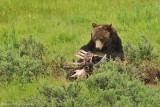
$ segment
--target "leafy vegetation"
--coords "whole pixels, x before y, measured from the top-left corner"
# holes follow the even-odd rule
[[[111,106],[115,107],[119,106],[134,107],[136,106],[141,107],[155,107],[160,106],[159,100],[160,92],[159,86],[160,70],[160,37],[159,39],[160,31],[160,0],[142,0],[138,1],[132,0],[124,0],[116,1],[118,0],[107,1],[103,0],[99,1],[95,0],[79,0],[69,1],[63,0],[33,0],[35,1],[27,0],[0,0],[0,71],[0,106],[38,106],[49,106],[68,107],[105,106],[109,107]],[[100,69],[95,69],[93,74],[83,81],[77,80],[72,82],[65,79],[65,72],[62,68],[65,61],[74,59],[73,54],[79,50],[80,46],[86,44],[90,38],[91,25],[93,22],[100,23],[111,23],[118,31],[118,33],[122,39],[127,63],[115,62],[113,61],[107,62],[101,65]]]
[[[130,75],[133,70],[128,66],[123,65],[119,65],[120,63],[112,61],[109,63],[104,63],[98,71],[97,71],[87,79],[84,81],[80,81],[78,80],[70,83],[59,85],[53,84],[55,85],[42,85],[42,86],[38,88],[38,93],[34,96],[25,98],[21,101],[25,104],[31,104],[38,107],[39,106],[58,106],[64,107],[69,106],[74,107],[74,106],[78,107],[95,106],[114,106],[112,107],[123,106],[129,107],[140,106],[147,107],[154,106],[158,106],[160,105],[158,97],[160,94],[160,90],[157,88],[150,88],[137,78],[132,75]]]

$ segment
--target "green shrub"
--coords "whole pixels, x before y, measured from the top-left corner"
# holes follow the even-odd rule
[[[155,55],[151,52],[153,48],[149,47],[151,46],[146,44],[140,44],[140,42],[138,46],[127,45],[129,46],[125,49],[128,49],[127,52],[129,62],[128,64],[124,64],[121,62],[112,61],[103,63],[99,69],[97,70],[90,76],[85,80],[83,81],[79,81],[77,80],[73,82],[67,84],[61,85],[46,86],[39,87],[39,93],[35,95],[35,98],[39,97],[44,98],[43,101],[41,99],[36,103],[41,102],[45,102],[42,104],[46,105],[50,105],[64,107],[84,107],[88,106],[97,107],[97,106],[102,107],[100,106],[113,107],[121,106],[128,107],[136,107],[134,106],[141,107],[160,106],[160,101],[158,97],[160,94],[160,90],[157,88],[150,88],[149,86],[145,85],[147,79],[147,81],[152,81],[148,83],[154,82],[160,73],[159,68],[159,64],[154,62]],[[28,100],[29,100],[31,104],[32,102],[30,98],[26,98],[26,104]],[[134,51],[130,48],[132,48],[137,51]],[[148,49],[146,51],[142,50],[144,49]],[[133,58],[132,55],[136,57],[137,58]],[[35,106],[37,105],[33,102]]]
[[[71,106],[71,107],[76,105],[77,102],[74,101],[79,99],[79,98],[82,85],[77,82],[78,83],[74,82],[76,83],[72,83],[67,85],[57,86],[59,85],[49,86],[40,86],[42,87],[38,88],[39,92],[36,96],[30,98],[26,98],[21,102],[29,103],[33,104],[35,106],[39,105],[40,102],[40,105],[43,101],[43,105],[50,105],[58,107]],[[36,100],[37,102],[31,100],[36,98],[38,97],[43,99],[37,100]]]
[[[139,44],[134,45],[129,42],[124,46],[124,48],[126,56],[126,60],[128,61],[127,68],[130,66],[132,69],[136,69],[135,70],[131,70],[132,72],[131,71],[132,76],[134,73],[134,77],[139,77],[139,78],[147,83],[156,83],[155,79],[158,78],[159,80],[160,76],[160,70],[159,66],[160,66],[159,62],[158,55],[153,52],[154,47],[153,46],[146,38],[145,36],[141,36],[140,40],[141,41],[137,43]]]
[[[38,96],[46,98],[45,99],[44,103],[49,104],[54,104],[55,106],[66,107],[83,107],[90,106],[95,107],[99,106],[100,107],[104,106],[109,107],[118,107],[116,106],[133,107],[137,106],[139,107],[160,106],[160,102],[159,98],[157,98],[160,94],[160,90],[155,88],[151,88],[147,86],[141,81],[133,76],[130,72],[132,72],[136,69],[132,69],[131,65],[129,68],[124,65],[121,65],[121,63],[112,61],[109,63],[105,63],[100,66],[102,67],[87,79],[84,81],[75,81],[71,83],[62,85],[57,85],[53,84],[52,86],[46,86],[46,85],[39,88],[39,94],[36,95]],[[152,100],[154,99],[155,101]]]
[[[52,75],[57,75],[56,72],[57,74],[60,70],[61,71],[63,70],[61,69],[65,60],[65,58],[54,54],[52,51],[48,51],[45,45],[39,42],[35,41],[32,37],[33,36],[29,36],[18,41],[15,32],[15,30],[11,31],[13,32],[7,32],[6,30],[2,36],[2,40],[0,48],[0,81],[3,82],[10,82],[13,80],[17,80],[21,83],[30,82],[32,82],[33,79],[37,79],[39,75],[43,74],[43,76]]]
[[[137,43],[139,44],[133,45],[129,42],[127,42],[127,43],[124,47],[125,55],[127,60],[131,63],[132,63],[143,61],[147,61],[147,60],[149,61],[154,59],[158,57],[157,55],[153,53],[153,49],[154,49],[153,45],[147,40],[145,36],[141,36],[140,40],[141,41]]]

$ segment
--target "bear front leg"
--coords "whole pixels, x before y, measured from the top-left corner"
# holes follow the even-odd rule
[[[115,52],[111,53],[111,58],[114,60],[118,59],[116,60],[121,59],[119,60],[124,61],[124,55],[123,51],[121,52]]]
[[[89,43],[85,45],[80,48],[81,49],[87,52],[90,51],[92,52],[95,46],[95,44],[93,40],[91,40],[88,42]]]

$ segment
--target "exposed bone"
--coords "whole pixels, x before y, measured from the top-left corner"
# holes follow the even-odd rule
[[[98,63],[94,64],[95,67],[97,67],[108,58],[106,58],[106,53],[103,57]]]
[[[81,50],[75,54],[75,56],[81,59],[84,59],[84,56],[88,53],[86,51],[82,50]]]
[[[76,73],[69,77],[80,79],[82,80],[86,78],[87,78],[87,73],[84,68],[80,70],[75,70]]]
[[[83,50],[81,50],[75,54],[75,56],[81,59],[92,58],[93,56],[96,57],[96,56],[98,57],[102,57],[106,54],[99,55],[96,55],[96,53],[92,54],[94,53],[87,52]],[[98,52],[98,54],[99,54],[99,53]]]
[[[75,54],[75,56],[81,59],[84,59],[84,57],[77,54]]]
[[[67,69],[82,69],[85,64],[84,62],[76,63],[78,62],[68,62],[65,64],[67,65],[62,68]]]
[[[77,55],[79,55],[83,57],[85,56],[85,54],[80,52],[78,52]]]
[[[80,50],[78,53],[78,54],[83,55],[84,55],[83,59],[89,59],[89,57],[91,61],[92,59],[92,57],[97,57],[95,56],[101,57],[103,58],[97,63],[95,64],[92,64],[97,67],[98,66],[104,61],[106,60],[106,54],[102,57],[103,56],[94,55],[91,53],[85,52],[84,50]],[[93,63],[92,61],[91,63]],[[81,54],[81,52],[82,52],[82,53]],[[83,54],[84,53],[86,54]],[[87,55],[87,53],[88,53],[88,54]],[[78,55],[77,54],[77,56],[78,56]],[[82,57],[82,56],[81,55],[81,57]]]
[[[80,50],[80,52],[86,54],[87,52],[83,50]]]
[[[68,70],[71,69],[82,69],[84,67],[80,66],[64,66],[63,68],[67,70],[68,68]]]
[[[68,62],[65,64],[70,65],[75,65],[80,66],[84,64],[84,62],[79,63],[77,62]]]
[[[94,53],[83,51],[85,50],[81,50],[74,55],[81,59],[84,61],[79,63],[75,62],[70,62],[66,63],[69,65],[65,66],[64,65],[64,69],[70,69],[74,70],[73,74],[70,76],[68,77],[73,78],[82,79],[80,80],[87,78],[87,76],[91,74],[93,70],[93,66],[98,67],[99,67],[100,64],[106,60],[106,53],[103,57],[101,56],[92,54]],[[97,59],[98,57],[98,61]]]

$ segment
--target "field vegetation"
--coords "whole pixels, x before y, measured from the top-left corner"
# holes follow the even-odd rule
[[[158,0],[86,0],[19,0],[0,0],[0,106],[27,106],[65,107],[134,107],[160,107],[160,89],[159,85],[160,79],[160,1]],[[120,62],[111,61],[109,62],[104,62],[99,69],[94,69],[94,73],[90,77],[83,81],[78,80],[74,81],[70,81],[66,79],[66,73],[68,72],[63,69],[64,62],[70,60],[76,60],[74,54],[78,51],[80,47],[88,42],[90,38],[91,26],[93,22],[98,23],[111,23],[117,30],[119,35],[122,40],[126,59],[128,64],[124,65]]]

